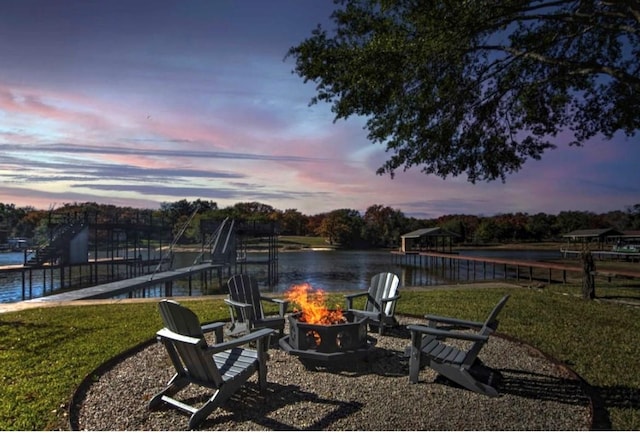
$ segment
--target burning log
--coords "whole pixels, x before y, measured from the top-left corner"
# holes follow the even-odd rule
[[[285,293],[286,298],[294,305],[294,312],[300,312],[299,321],[311,324],[321,324],[328,325],[346,323],[347,321],[340,307],[336,306],[335,310],[326,307],[326,295],[324,291],[320,289],[315,289],[308,283],[302,283],[304,284],[292,285]]]
[[[346,355],[362,355],[370,348],[367,338],[367,318],[356,319],[351,312],[343,312],[341,308],[329,309],[326,305],[326,296],[324,290],[312,288],[310,284],[305,283],[291,286],[285,293],[286,299],[294,305],[294,313],[289,315],[290,335],[280,340],[280,346],[285,350],[302,358],[312,358],[323,360],[336,359]]]

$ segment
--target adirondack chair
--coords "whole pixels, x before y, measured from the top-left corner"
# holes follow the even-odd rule
[[[259,288],[258,284],[254,277],[246,274],[238,274],[233,276],[228,280],[227,284],[229,292],[229,297],[223,301],[229,306],[231,321],[231,325],[229,335],[236,336],[259,329],[266,328],[274,329],[279,331],[280,337],[282,337],[285,323],[285,315],[288,305],[288,301],[286,300],[268,297],[261,294]],[[276,303],[279,307],[279,311],[278,316],[265,316],[263,308],[262,301]]]
[[[412,383],[417,383],[422,362],[425,357],[428,366],[447,378],[472,391],[494,397],[498,395],[497,390],[491,384],[492,374],[491,370],[484,366],[477,356],[490,336],[498,327],[497,317],[510,296],[506,294],[496,305],[484,322],[478,322],[446,317],[430,315],[425,316],[428,320],[428,326],[418,325],[408,325],[407,327],[411,333],[411,339],[409,369],[409,378]],[[446,343],[447,339],[467,341],[467,350]],[[474,332],[458,332],[464,329]]]
[[[399,280],[398,276],[392,273],[384,272],[373,276],[368,291],[345,295],[347,304],[346,309],[358,317],[365,317],[369,319],[369,323],[378,328],[378,334],[383,335],[385,328],[389,328],[399,325],[394,315],[397,300],[401,297],[398,291]],[[363,310],[353,309],[353,300],[360,297],[366,297],[365,305]]]
[[[234,393],[257,371],[259,388],[262,393],[266,390],[266,380],[267,370],[266,361],[267,339],[274,330],[268,329],[259,330],[243,337],[222,343],[222,323],[217,323],[204,327],[205,331],[215,330],[216,334],[216,342],[209,347],[197,317],[191,310],[171,300],[163,300],[158,304],[165,327],[156,333],[158,341],[163,343],[176,370],[176,374],[172,377],[167,386],[150,400],[148,407],[152,409],[157,408],[163,402],[191,414],[188,425],[189,429],[195,428],[216,408],[221,406]],[[191,384],[198,385],[215,390],[210,398],[198,408],[173,398],[178,392]],[[250,344],[255,344],[256,349],[244,348]]]

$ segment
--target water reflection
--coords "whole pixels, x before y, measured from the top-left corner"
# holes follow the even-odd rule
[[[368,251],[305,251],[280,253],[278,259],[278,274],[279,280],[273,291],[282,293],[292,285],[308,282],[315,288],[320,288],[327,291],[351,291],[366,290],[372,276],[380,272],[393,272],[399,276],[401,286],[427,286],[453,283],[459,281],[467,281],[505,278],[501,267],[484,266],[480,263],[467,263],[467,261],[446,261],[436,266],[429,265],[425,259],[413,266],[399,263],[389,251]],[[464,250],[463,255],[479,257],[531,260],[544,260],[560,258],[560,252],[531,250]],[[0,275],[0,302],[14,302],[22,299],[20,273]],[[244,271],[254,275],[262,287],[267,287],[267,264],[257,265],[251,264],[244,267]],[[174,268],[180,268],[192,266],[200,253],[175,253]],[[187,282],[179,281],[174,285],[173,295],[203,295],[200,285],[193,286],[190,294]],[[31,288],[34,297],[42,296],[42,283],[37,275]],[[145,291],[144,296],[163,296],[162,287]],[[251,253],[250,260],[267,260],[266,254]],[[218,282],[215,277],[210,291],[220,293]],[[231,273],[240,272],[241,267],[231,268]],[[51,287],[51,281],[46,280],[47,287]],[[0,254],[0,259],[10,257]],[[17,262],[22,264],[22,255]],[[222,282],[226,282],[226,274]]]
[[[273,291],[284,292],[292,285],[307,282],[315,288],[319,288],[327,291],[349,291],[366,290],[372,277],[376,274],[382,272],[392,272],[398,275],[403,286],[447,284],[453,281],[448,273],[442,274],[431,273],[423,268],[402,265],[394,262],[392,255],[387,251],[366,251],[305,251],[280,253],[278,259],[278,272],[279,280]],[[243,270],[255,276],[262,287],[267,287],[267,265],[247,265]],[[182,254],[175,259],[178,267],[191,265],[196,254]],[[254,253],[251,258],[257,260],[266,260],[267,256]],[[240,272],[239,266],[231,272]]]

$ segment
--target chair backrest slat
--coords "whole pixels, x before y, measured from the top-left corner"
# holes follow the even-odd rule
[[[179,334],[186,335],[192,337],[199,338],[203,337],[201,326],[197,317],[191,310],[187,309],[176,302],[171,300],[163,300],[158,304],[161,316],[165,327],[170,330]]]
[[[198,318],[191,310],[171,300],[164,300],[159,303],[160,313],[166,328],[176,333],[200,339],[197,344],[193,344],[171,340],[165,338],[161,339],[171,354],[172,348],[178,356],[181,367],[189,371],[190,376],[199,381],[206,383],[213,383],[217,386],[222,385],[222,378],[212,356],[205,352],[208,346],[203,334]],[[173,359],[174,363],[179,360]]]
[[[247,274],[239,274],[232,276],[227,282],[230,298],[235,301],[252,305],[252,307],[250,320],[261,319],[265,318],[260,298],[259,286],[254,277]],[[241,317],[241,312],[237,311],[238,317]]]
[[[506,303],[510,296],[507,294],[496,304],[491,312],[488,316],[479,332],[480,335],[489,335],[496,331],[497,327],[497,317]],[[485,343],[484,341],[476,341],[468,350],[463,365],[468,367],[474,362]]]
[[[204,383],[212,383],[219,387],[222,383],[222,378],[219,372],[212,356],[207,354],[202,347],[198,347],[185,343],[174,342],[176,349],[182,360],[185,368],[189,371],[190,376],[194,379]]]
[[[396,296],[399,283],[399,278],[395,274],[388,272],[380,273],[372,277],[366,304],[364,309],[368,311],[381,312],[381,299]],[[393,315],[395,308],[395,302],[386,303],[384,313],[387,315]]]
[[[497,328],[497,317],[503,308],[510,296],[508,294],[503,296],[503,297],[495,306],[485,321],[481,330],[480,331],[481,334],[487,335],[492,332],[494,332]]]

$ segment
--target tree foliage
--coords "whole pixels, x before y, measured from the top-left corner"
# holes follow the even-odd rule
[[[640,2],[636,0],[561,0],[447,1],[425,0],[343,0],[331,16],[336,28],[329,32],[319,25],[308,39],[289,49],[288,56],[296,58],[295,73],[317,84],[317,94],[310,103],[329,102],[337,120],[354,115],[366,116],[370,140],[385,144],[392,155],[377,172],[394,176],[396,169],[420,166],[423,172],[444,178],[465,173],[469,181],[505,179],[506,175],[518,171],[528,159],[540,159],[544,152],[557,146],[557,134],[566,132],[569,145],[581,145],[598,134],[609,139],[619,132],[632,136],[640,127]]]
[[[363,223],[360,213],[356,210],[350,209],[338,209],[328,213],[323,219],[318,229],[317,234],[327,238],[330,245],[339,244],[343,246],[350,247],[356,246],[361,238],[360,234],[362,229]]]
[[[383,205],[376,204],[367,208],[363,218],[363,230],[362,237],[369,245],[377,247],[390,247],[398,245],[402,234],[408,232],[407,227],[406,218],[402,212]]]
[[[181,200],[173,203],[164,203],[161,210],[139,209],[87,202],[67,204],[56,209],[36,210],[31,207],[19,208],[12,204],[0,204],[0,217],[9,224],[0,227],[0,250],[6,244],[9,237],[26,237],[36,244],[49,238],[51,229],[59,222],[89,216],[91,222],[99,224],[117,224],[125,229],[128,238],[133,239],[139,234],[139,226],[153,225],[162,233],[170,225],[169,235],[165,240],[170,242],[178,233],[183,232],[177,242],[183,244],[200,243],[204,241],[201,230],[201,220],[223,221],[226,217],[238,220],[277,224],[280,235],[311,236],[323,236],[328,243],[346,248],[364,248],[369,247],[394,248],[398,246],[401,235],[421,228],[440,227],[459,235],[457,243],[500,243],[562,240],[562,235],[580,229],[614,228],[621,231],[638,230],[640,226],[640,203],[623,210],[616,210],[601,214],[584,211],[563,211],[556,215],[541,213],[531,215],[524,213],[503,213],[492,216],[459,215],[445,215],[431,219],[421,219],[405,216],[403,211],[379,204],[370,205],[363,215],[355,209],[340,209],[308,216],[294,209],[282,211],[258,202],[243,202],[220,209],[213,203],[208,207],[197,201]],[[205,210],[192,217],[196,205]],[[101,230],[96,237],[109,236],[109,231]]]

